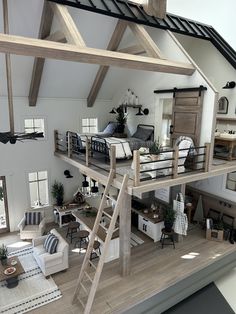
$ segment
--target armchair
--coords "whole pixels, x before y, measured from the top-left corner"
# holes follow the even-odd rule
[[[53,234],[58,238],[59,241],[57,247],[57,249],[55,253],[51,254],[46,251],[44,247],[44,243],[47,237],[47,235],[36,238],[33,241],[33,255],[42,271],[45,277],[57,272],[67,269],[69,266],[68,260],[69,250],[69,245],[61,235],[54,229],[53,229],[49,232]]]
[[[24,216],[18,225],[18,227],[20,230],[20,237],[22,240],[27,239],[33,239],[42,235],[43,235],[45,228],[45,219],[42,212],[25,212]]]

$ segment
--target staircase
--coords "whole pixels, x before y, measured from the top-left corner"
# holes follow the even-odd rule
[[[112,184],[114,176],[114,170],[111,170],[109,174],[108,179],[100,205],[90,239],[81,269],[76,286],[73,298],[72,303],[79,301],[82,306],[84,310],[83,314],[90,314],[96,291],[98,286],[104,263],[105,259],[109,246],[113,233],[113,232],[117,231],[117,220],[122,204],[124,196],[127,186],[128,178],[129,178],[127,174],[124,176],[120,190],[118,190],[117,199],[109,196],[110,189],[112,188]],[[101,254],[97,265],[94,264],[90,259],[99,226],[106,230],[106,236],[103,249]],[[106,205],[107,199],[111,199],[114,205],[113,214],[108,214],[104,209]],[[107,227],[100,223],[104,216],[109,219],[110,222]],[[90,272],[93,270],[93,273]]]

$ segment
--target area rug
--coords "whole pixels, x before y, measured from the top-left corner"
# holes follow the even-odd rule
[[[144,243],[144,241],[139,237],[133,233],[131,233],[131,237],[130,242],[131,247],[134,247]]]
[[[42,306],[63,297],[60,291],[52,278],[46,279],[37,264],[33,256],[32,251],[32,247],[29,247],[15,252],[10,253],[9,256],[18,256],[19,259],[22,265],[25,270],[25,273],[19,276],[19,283],[17,287],[11,289],[7,289],[5,281],[0,282],[0,314],[18,314],[28,312],[34,309]]]

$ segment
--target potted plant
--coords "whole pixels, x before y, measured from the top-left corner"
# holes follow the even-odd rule
[[[165,231],[170,232],[172,229],[174,223],[175,217],[175,211],[171,208],[166,208],[164,211],[164,221]]]
[[[0,258],[2,265],[6,265],[7,263],[7,248],[3,243],[0,248]]]
[[[126,115],[125,114],[123,109],[121,108],[119,108],[117,117],[116,116],[116,120],[118,123],[116,130],[117,133],[124,133],[125,126],[127,119]]]
[[[51,189],[51,193],[53,197],[56,201],[56,205],[58,206],[62,206],[63,202],[64,194],[64,188],[63,184],[55,180],[53,184]]]
[[[156,160],[159,159],[159,155],[161,150],[160,151],[161,147],[161,144],[160,146],[159,141],[154,141],[154,143],[150,146],[149,151],[152,160]]]

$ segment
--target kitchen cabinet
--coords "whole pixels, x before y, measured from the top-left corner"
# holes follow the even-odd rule
[[[164,222],[162,221],[155,223],[152,222],[146,218],[140,215],[139,214],[139,218],[138,229],[154,240],[154,242],[156,242],[160,240],[161,236],[161,231],[163,227],[164,229]]]

